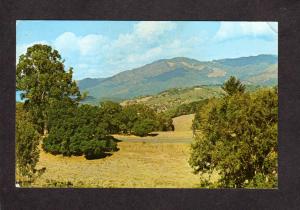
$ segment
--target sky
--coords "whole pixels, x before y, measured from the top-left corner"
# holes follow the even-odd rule
[[[112,76],[122,71],[136,68],[160,59],[166,59],[176,57],[186,57],[196,59],[200,61],[207,61],[226,58],[233,58],[247,56],[252,56],[262,54],[269,54],[278,55],[278,22],[250,22],[194,21],[47,21],[18,20],[16,23],[16,59],[18,63],[18,57],[25,52],[28,47],[38,43],[50,45],[54,49],[58,50],[65,62],[66,69],[73,66],[73,79],[77,80],[85,78],[102,78]]]

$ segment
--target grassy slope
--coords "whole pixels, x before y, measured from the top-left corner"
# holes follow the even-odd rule
[[[123,101],[121,104],[122,105],[138,103],[142,103],[147,105],[159,111],[165,111],[172,108],[173,109],[182,104],[186,104],[195,101],[203,100],[204,99],[214,97],[218,97],[223,92],[220,86],[193,86],[195,87],[187,88],[175,88],[164,91],[156,95],[150,96],[139,97],[135,99]]]
[[[47,168],[46,173],[34,184],[37,186],[46,186],[46,180],[69,181],[76,187],[140,187],[166,187],[170,188],[175,187],[186,188],[195,187],[199,182],[198,176],[193,174],[189,166],[187,161],[189,154],[189,144],[163,143],[159,144],[153,143],[144,143],[120,142],[119,145],[120,150],[109,157],[103,159],[93,160],[87,160],[83,157],[73,157],[69,158],[60,156],[55,156],[43,153],[41,153],[40,161],[39,165]]]

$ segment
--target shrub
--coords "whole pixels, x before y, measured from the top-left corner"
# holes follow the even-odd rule
[[[135,104],[131,105],[128,105],[124,107],[119,115],[118,120],[119,118],[120,131],[127,134],[132,134],[132,133],[136,135],[144,136],[153,131],[158,130],[162,130],[164,131],[173,129],[172,120],[171,118],[167,116],[162,114],[158,114],[151,108],[143,104]]]
[[[93,139],[94,140],[87,141],[83,141],[81,147],[83,152],[87,159],[92,159],[96,158],[105,157],[105,152],[115,151],[117,150],[117,146],[116,142],[112,139],[97,140]]]
[[[138,136],[145,136],[156,129],[157,127],[157,122],[151,119],[140,119],[142,120],[138,120],[134,125],[133,130],[133,134],[137,135]]]

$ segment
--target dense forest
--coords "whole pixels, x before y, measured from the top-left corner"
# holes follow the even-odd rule
[[[83,104],[79,102],[86,98],[87,94],[80,92],[76,83],[72,78],[73,71],[71,67],[67,72],[60,54],[49,46],[38,44],[28,48],[26,53],[20,56],[17,66],[17,90],[22,92],[21,98],[25,101],[16,105],[16,151],[17,177],[20,182],[33,181],[35,177],[40,175],[42,171],[35,168],[39,158],[39,144],[44,151],[54,155],[75,156],[83,155],[88,159],[105,157],[109,153],[118,151],[118,139],[113,138],[113,134],[132,135],[144,137],[155,131],[173,131],[172,117],[195,113],[195,117],[192,126],[195,136],[191,149],[189,163],[195,173],[204,174],[218,173],[220,177],[218,181],[212,183],[209,178],[201,179],[201,187],[277,187],[277,156],[278,92],[277,88],[263,88],[250,92],[246,92],[246,86],[233,76],[222,86],[224,95],[180,105],[174,109],[159,112],[144,104],[130,104],[122,106],[118,103],[110,101],[104,101],[97,105]]]

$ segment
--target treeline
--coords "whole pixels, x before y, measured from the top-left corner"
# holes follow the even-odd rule
[[[196,113],[193,125],[194,130],[198,131],[193,143],[191,156],[189,162],[193,168],[195,173],[206,174],[210,176],[202,176],[201,187],[232,187],[239,188],[243,187],[254,188],[274,188],[278,186],[277,180],[278,172],[278,143],[277,139],[278,135],[278,92],[277,87],[257,90],[253,92],[245,92],[245,86],[241,84],[239,80],[231,77],[222,87],[226,93],[225,97],[217,98],[213,98]],[[210,178],[214,174],[218,174],[219,179],[214,183]]]
[[[75,105],[71,103],[68,106],[66,102],[58,102],[49,108],[48,121],[49,135],[43,140],[43,148],[44,150],[53,154],[74,155],[84,155],[88,158],[101,157],[107,152],[116,151],[117,149],[116,140],[110,135],[115,134],[132,134],[140,136],[145,136],[153,131],[164,130],[172,130],[172,120],[161,117],[150,108],[145,105],[137,104],[123,107],[117,103],[109,101],[106,102],[101,102],[100,106],[82,105]]]
[[[174,109],[170,109],[164,112],[164,115],[171,118],[177,117],[183,115],[193,114],[195,113],[203,107],[201,106],[203,106],[208,103],[209,99],[203,99],[205,100],[194,101],[186,104],[182,104],[177,107]]]

